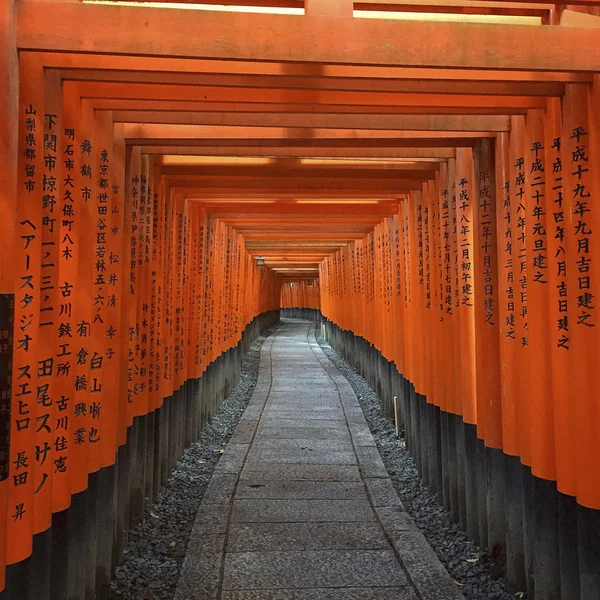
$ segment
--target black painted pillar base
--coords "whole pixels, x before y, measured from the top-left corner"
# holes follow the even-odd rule
[[[128,540],[128,531],[143,515],[148,503],[154,503],[160,488],[167,480],[174,465],[184,451],[199,435],[203,426],[218,408],[226,393],[232,390],[239,378],[242,360],[247,348],[260,332],[279,322],[279,311],[270,311],[259,316],[248,325],[236,349],[231,349],[210,365],[201,380],[188,380],[155,411],[135,418],[127,433],[127,442],[118,449],[114,465],[89,475],[88,489],[72,496],[70,509],[54,514],[50,529],[34,536],[32,556],[6,569],[7,583],[4,591],[0,593],[0,600],[92,600],[108,598],[112,573],[120,561]]]
[[[528,466],[522,464],[518,457],[506,455],[501,449],[488,448],[477,436],[476,426],[465,424],[460,416],[444,412],[427,402],[425,397],[416,393],[414,386],[366,340],[341,329],[325,319],[325,335],[328,342],[382,395],[384,411],[393,419],[388,397],[398,396],[398,412],[402,418],[406,447],[413,457],[423,479],[452,517],[488,553],[493,577],[504,575],[510,592],[527,592],[529,600],[600,600],[600,511],[578,505],[575,499],[559,492],[555,483],[535,477]]]

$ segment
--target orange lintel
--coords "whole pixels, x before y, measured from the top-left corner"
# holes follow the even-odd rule
[[[497,70],[510,69],[565,71],[597,71],[600,60],[600,50],[594,30],[581,29],[576,36],[567,28],[543,26],[496,25],[324,17],[300,17],[293,15],[256,14],[212,11],[169,10],[158,8],[24,0],[18,4],[17,34],[19,49],[107,53],[240,60],[343,64],[371,64],[385,66],[473,68]],[[81,23],[93,23],[93,28],[82,28]],[[578,0],[589,5],[592,0]]]

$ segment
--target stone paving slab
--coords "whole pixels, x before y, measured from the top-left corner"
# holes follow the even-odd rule
[[[327,429],[332,427],[345,426],[345,421],[342,419],[334,420],[299,418],[272,416],[263,415],[263,417],[260,422],[262,427],[284,428],[293,427],[297,427],[321,429]]]
[[[221,600],[419,600],[412,587],[370,588],[362,588],[325,589],[311,588],[302,590],[246,591],[224,592]]]
[[[215,473],[239,473],[244,464],[250,445],[230,442],[225,449],[215,469]]]
[[[361,481],[349,482],[327,482],[307,480],[265,480],[240,481],[236,494],[236,499],[314,499],[327,500],[332,499],[351,500],[364,499],[365,495],[364,485]]]
[[[224,589],[228,590],[243,589],[261,589],[323,587],[389,586],[401,586],[409,583],[392,550],[335,550],[317,551],[307,550],[285,552],[280,551],[228,553],[225,560]]]
[[[416,526],[412,518],[401,506],[387,506],[383,507],[377,507],[375,511],[380,522],[384,529],[392,539],[400,538],[406,531],[416,531]]]
[[[230,513],[230,505],[217,505],[210,503],[205,503],[203,500],[198,511],[194,524],[189,544],[192,544],[193,540],[197,545],[202,536],[217,534],[226,534],[228,527],[228,521]]]
[[[328,402],[317,398],[303,398],[295,399],[292,408],[288,400],[287,403],[281,398],[276,401],[270,396],[267,410],[270,412],[284,411],[289,413],[290,409],[305,415],[307,410],[315,414],[319,417],[323,416],[328,419],[328,414],[333,413],[337,416],[344,413],[339,403]]]
[[[451,583],[450,577],[421,532],[414,530],[403,532],[393,538],[393,544],[410,575],[413,583],[423,598],[429,600],[464,600],[464,597],[457,587]]]
[[[278,590],[273,592],[264,590],[258,591],[252,591],[224,592],[221,598],[225,600],[418,600],[417,596],[411,587],[395,587],[393,588],[361,588],[325,589],[311,588],[304,590]]]
[[[282,427],[261,427],[256,430],[261,439],[317,439],[340,440],[351,440],[345,424],[341,423],[337,426],[322,428],[317,428],[300,426]]]
[[[217,473],[215,472],[205,492],[203,499],[203,503],[208,504],[229,504],[233,497],[234,490],[238,480],[238,473]]]
[[[389,549],[389,545],[378,523],[373,521],[365,522],[267,523],[233,523],[230,528],[228,544],[228,550],[235,552],[242,552],[272,550],[316,550],[339,549]]]
[[[295,452],[298,450],[305,450],[324,453],[337,451],[352,452],[352,446],[349,435],[343,440],[324,438],[285,438],[266,438],[263,434],[253,442],[251,453],[260,450],[266,450],[278,452],[284,454],[288,452]],[[356,463],[356,458],[354,458],[353,463]]]
[[[263,409],[262,405],[252,405],[247,408],[245,412],[241,418],[241,422],[246,421],[257,421],[261,417]]]
[[[375,520],[375,515],[366,497],[359,500],[322,500],[314,499],[310,500],[300,499],[289,500],[249,499],[235,499],[233,505],[232,522],[297,522],[354,521],[370,521]]]
[[[238,443],[247,444],[251,443],[256,432],[258,427],[258,420],[244,420],[239,423],[234,432],[230,440],[230,443]]]
[[[226,536],[222,535],[213,535],[193,536],[188,545],[187,553],[175,596],[176,599],[182,598],[189,599],[193,598],[210,600],[219,598],[219,591],[221,579],[222,556],[225,548]],[[203,556],[202,560],[189,560],[189,556]]]
[[[258,386],[216,469],[198,512],[174,600],[461,600],[462,595],[402,506],[385,468],[352,388],[321,350],[314,337],[314,324],[301,321],[287,324],[263,344]]]
[[[364,482],[368,490],[371,502],[374,507],[382,507],[397,506],[403,509],[402,503],[396,492],[390,479],[388,478],[364,477]]]
[[[353,443],[357,446],[370,446],[375,447],[376,445],[372,435],[368,429],[365,430],[365,427],[361,425],[353,423],[350,423],[348,426]]]
[[[304,421],[311,420],[316,420],[320,422],[325,421],[346,421],[343,411],[340,409],[330,409],[313,412],[306,411],[302,409],[290,408],[278,408],[274,409],[267,406],[264,410],[263,417],[267,418],[300,420]]]
[[[376,447],[368,446],[356,446],[355,448],[358,459],[360,471],[363,477],[375,477],[390,478]]]
[[[319,439],[266,439],[262,435],[255,440],[248,455],[248,461],[262,460],[270,462],[332,464],[356,464],[356,459],[350,439],[343,440]]]
[[[251,465],[247,463],[241,474],[241,480],[250,479],[263,480],[267,478],[297,480],[334,481],[361,481],[360,474],[357,465],[351,465],[329,464],[325,465],[315,464],[287,464],[283,465],[274,463],[256,463]]]

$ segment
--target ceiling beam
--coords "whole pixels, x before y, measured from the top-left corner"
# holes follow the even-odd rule
[[[597,71],[600,65],[600,49],[594,29],[578,29],[576,36],[570,28],[547,26],[497,25],[375,19],[357,19],[208,11],[177,10],[132,6],[23,0],[18,3],[17,42],[20,50],[111,53],[115,54],[215,59],[388,66],[466,68],[501,70]],[[82,27],[83,23],[94,24],[90,27]]]
[[[185,146],[173,144],[175,145],[142,145],[141,149],[142,153],[154,155],[168,155],[192,157],[201,156],[234,157],[277,157],[300,159],[304,158],[315,159],[325,159],[350,160],[360,158],[381,159],[446,159],[455,157],[455,149],[446,147],[412,148],[387,147],[371,148],[341,147],[333,148],[325,146],[319,147],[240,147],[236,145],[226,146]]]
[[[397,79],[370,77],[340,77],[298,76],[285,74],[275,75],[251,75],[188,73],[144,71],[61,69],[61,77],[66,80],[116,83],[121,82],[143,84],[151,84],[196,86],[207,99],[213,100],[220,94],[222,98],[226,87],[230,94],[246,96],[248,90],[253,90],[255,95],[257,90],[270,91],[265,96],[265,102],[269,99],[272,90],[277,90],[279,94],[291,89],[297,94],[308,95],[317,92],[363,92],[367,90],[371,93],[465,94],[540,96],[561,96],[564,92],[564,82],[512,81],[501,81],[479,80],[471,76],[460,79],[428,79],[404,77]]]
[[[434,113],[440,115],[483,116],[490,115],[505,116],[507,115],[526,114],[527,108],[522,106],[465,106],[463,101],[463,106],[437,106],[433,109],[429,106],[405,105],[388,105],[384,106],[351,104],[287,103],[227,102],[216,102],[176,100],[156,100],[130,97],[132,98],[94,98],[88,99],[93,109],[110,110],[129,110],[175,112],[182,111],[197,113],[229,113],[266,114],[277,113],[341,115],[347,114],[374,115],[428,115]]]
[[[252,61],[210,60],[195,58],[154,57],[134,55],[88,54],[44,51],[40,53],[44,67],[64,69],[69,68],[88,69],[97,73],[102,70],[171,72],[178,73],[225,74],[244,75],[279,75],[305,77],[338,78],[354,78],[369,79],[374,78],[398,80],[403,79],[458,81],[504,81],[529,83],[538,82],[589,83],[593,78],[591,74],[573,72],[513,70],[491,71],[472,69],[463,69],[383,67],[376,65],[341,65],[272,63]]]
[[[78,86],[80,97],[87,99],[108,98],[112,99],[163,100],[201,102],[240,102],[264,104],[306,104],[317,103],[324,109],[329,105],[368,105],[380,107],[386,106],[423,107],[509,108],[546,108],[546,98],[538,96],[516,95],[495,95],[439,92],[428,93],[379,92],[366,89],[358,91],[317,90],[313,91],[289,89],[263,89],[218,87],[204,88],[200,86],[154,83],[79,81]]]
[[[232,166],[162,166],[161,173],[168,177],[186,177],[201,181],[210,181],[220,177],[228,180],[227,183],[235,186],[237,181],[280,179],[307,178],[314,178],[326,181],[330,179],[377,179],[396,180],[400,179],[411,180],[429,180],[435,177],[436,170],[428,168],[398,169],[388,169],[375,172],[371,169],[362,170],[360,166],[348,168],[326,169],[317,167],[301,166],[294,168],[286,168],[275,165],[271,166]]]
[[[225,105],[221,113],[199,113],[184,111],[114,111],[113,118],[115,122],[149,124],[169,124],[211,126],[277,128],[315,128],[319,129],[370,130],[438,131],[505,132],[510,131],[510,118],[506,116],[423,115],[381,115],[347,114],[341,115],[317,113],[313,114],[290,113],[286,114],[269,113],[259,114],[228,113]]]

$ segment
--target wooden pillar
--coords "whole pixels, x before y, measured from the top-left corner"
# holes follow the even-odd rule
[[[19,79],[16,40],[16,29],[15,0],[7,0],[0,7],[0,120],[3,124],[0,139],[0,225],[2,231],[0,238],[0,256],[9,256],[13,250],[15,231],[13,224],[16,218],[17,169],[18,109],[18,85]],[[1,261],[0,266],[0,294],[12,293],[14,284],[13,280],[12,261]]]
[[[0,6],[0,120],[3,124],[0,139],[0,256],[10,256],[14,252],[17,199],[18,107],[18,84],[19,78],[16,39],[16,0],[9,0]],[[6,501],[9,458],[10,418],[5,412],[10,410],[10,392],[12,344],[12,317],[14,309],[14,274],[12,261],[0,261],[0,416],[0,497],[0,577],[0,590],[4,589],[5,579],[6,546],[3,541],[6,537],[6,527],[7,509]]]
[[[503,494],[497,492],[502,488],[503,461],[500,452],[502,445],[502,418],[500,364],[500,334],[498,258],[497,253],[499,241],[495,219],[501,205],[497,200],[496,192],[495,147],[491,140],[478,140],[475,155],[475,169],[478,188],[478,200],[475,204],[477,241],[474,254],[478,272],[476,295],[476,374],[478,403],[477,408],[478,416],[477,427],[478,437],[485,442],[485,447],[479,443],[477,464],[480,543],[490,548],[493,555],[497,557],[504,547],[504,509]]]

